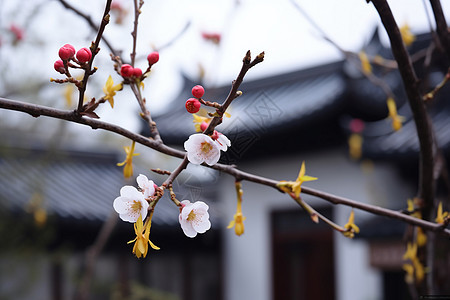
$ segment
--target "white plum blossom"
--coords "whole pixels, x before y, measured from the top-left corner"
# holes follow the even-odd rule
[[[219,147],[219,149],[225,152],[231,145],[231,141],[223,134],[222,133],[218,133],[218,137],[215,140]]]
[[[211,228],[211,224],[209,218],[208,210],[209,208],[207,204],[201,201],[199,201],[192,203],[188,200],[182,200],[181,204],[183,208],[182,209],[179,216],[179,221],[183,231],[186,236],[193,238],[199,233],[204,233]]]
[[[149,197],[154,195],[155,191],[155,185],[153,181],[148,179],[145,175],[141,174],[136,178],[136,182],[137,181],[139,187],[142,191],[145,199],[148,199]]]
[[[204,162],[211,166],[217,163],[220,158],[220,149],[219,144],[215,141],[209,136],[201,133],[193,134],[189,137],[189,139],[184,143],[184,147],[187,152],[188,161],[194,164],[200,164]]]
[[[120,191],[120,196],[115,199],[113,203],[113,207],[123,221],[134,223],[138,220],[139,216],[142,216],[142,220],[146,218],[148,210],[149,204],[145,199],[143,193],[139,191],[133,186],[123,186]]]

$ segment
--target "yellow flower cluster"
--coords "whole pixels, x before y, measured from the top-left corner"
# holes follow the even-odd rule
[[[132,176],[133,174],[133,170],[132,161],[133,157],[139,155],[139,153],[134,153],[135,145],[135,141],[133,141],[131,147],[126,146],[124,149],[126,153],[126,157],[124,161],[120,163],[117,163],[117,166],[123,166],[125,165],[123,172],[125,178],[128,178]]]
[[[153,244],[149,239],[150,230],[151,226],[151,219],[152,215],[151,213],[146,222],[145,229],[143,223],[142,216],[140,216],[134,226],[136,237],[134,240],[128,242],[128,244],[135,242],[133,248],[133,252],[138,258],[142,257],[146,257],[148,250],[148,243],[155,250],[159,250],[160,248]]]
[[[318,180],[316,179],[318,178],[306,175],[305,174],[305,163],[303,160],[299,174],[295,182],[291,181],[280,181],[277,185],[281,190],[288,193],[292,193],[298,198],[301,192],[301,186],[303,182]]]
[[[234,227],[235,229],[235,234],[239,236],[241,236],[244,232],[244,226],[243,222],[246,218],[243,216],[242,211],[242,197],[243,191],[240,182],[236,182],[237,200],[237,206],[236,215],[235,213],[232,222],[231,220],[227,228],[229,229]]]
[[[346,230],[342,232],[344,236],[351,238],[354,238],[355,233],[359,233],[360,231],[359,227],[354,223],[354,211],[352,210],[348,220],[347,224],[343,225]]]

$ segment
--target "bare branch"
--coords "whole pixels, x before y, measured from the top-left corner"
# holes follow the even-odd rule
[[[99,31],[99,27],[95,24],[90,16],[82,12],[73,6],[65,0],[59,0],[60,3],[66,8],[73,11],[75,13],[84,19],[94,31],[98,32]],[[115,50],[107,38],[102,35],[102,37],[101,37],[103,41],[109,49],[111,53],[115,56],[119,56],[119,51]]]
[[[441,0],[430,0],[430,3],[432,7],[434,16],[436,23],[436,30],[442,47],[443,47],[446,54],[449,59],[450,59],[450,35],[448,29],[447,24],[442,8],[440,1]]]
[[[401,34],[388,4],[385,0],[372,0],[372,2],[378,12],[382,22],[388,34],[390,40],[392,52],[398,64],[399,71],[401,75],[413,114],[419,140],[420,148],[420,174],[418,195],[424,202],[425,215],[428,215],[433,204],[435,189],[435,182],[433,178],[434,167],[434,163],[436,152],[434,141],[434,136],[430,119],[428,114],[419,89],[419,81],[413,68],[410,57],[402,40]]]

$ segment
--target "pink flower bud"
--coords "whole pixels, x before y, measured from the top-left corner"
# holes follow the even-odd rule
[[[213,140],[217,140],[219,138],[219,134],[215,129],[213,133],[211,136],[211,137]]]
[[[139,68],[134,68],[133,71],[133,76],[137,77],[135,78],[140,78],[142,75],[142,70]]]
[[[209,125],[207,122],[203,121],[200,125],[200,128],[202,132],[206,130]]]
[[[199,99],[194,98],[190,98],[186,101],[185,106],[186,108],[189,113],[197,113],[200,109],[201,103],[197,100]]]
[[[14,35],[16,41],[21,41],[24,37],[24,32],[21,28],[14,24],[11,24],[10,26],[10,30]]]
[[[132,77],[134,73],[134,69],[131,65],[127,64],[123,64],[121,67],[121,68],[120,72],[123,77]]]
[[[54,65],[54,69],[58,72],[62,74],[65,74],[65,69],[64,64],[62,60],[59,60],[55,61]]]
[[[156,51],[155,51],[151,53],[147,56],[147,58],[149,65],[150,66],[158,62],[159,60],[159,53]]]
[[[59,51],[59,57],[63,60],[67,60],[71,58],[75,55],[75,49],[72,45],[68,44],[66,44],[60,48]]]
[[[84,63],[89,61],[92,57],[92,53],[90,49],[85,47],[86,48],[82,48],[76,53],[76,57],[80,63]]]
[[[201,85],[197,85],[192,88],[192,95],[197,98],[202,98],[204,94],[204,89]]]
[[[363,121],[359,119],[353,119],[350,123],[350,130],[354,133],[361,133],[364,129],[365,125]]]
[[[219,44],[221,39],[221,34],[219,33],[211,33],[203,32],[202,35],[202,37],[206,40],[213,42],[215,44]]]

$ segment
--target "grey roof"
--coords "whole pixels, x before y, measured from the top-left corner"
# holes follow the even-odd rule
[[[75,152],[71,151],[60,151],[8,149],[0,154],[0,211],[18,213],[24,213],[30,205],[31,199],[37,195],[43,199],[42,205],[49,214],[64,218],[98,222],[106,220],[114,211],[112,205],[115,198],[119,196],[121,187],[127,184],[137,186],[135,182],[126,182],[123,177],[122,168],[115,166],[119,159],[115,153]],[[178,210],[173,203],[164,196],[157,204],[153,220],[157,224],[178,225]],[[218,214],[213,202],[213,192],[203,185],[200,194],[195,186],[187,186],[175,185],[174,189],[179,197],[194,196],[196,201],[207,198],[210,205],[211,218],[217,222]],[[135,165],[134,178],[141,172],[150,178],[152,174],[139,169]]]
[[[416,157],[419,149],[415,126],[399,72],[373,65],[373,73],[383,80],[390,88],[394,94],[399,114],[407,118],[401,131],[394,132],[387,118],[388,112],[386,102],[387,97],[383,90],[368,80],[359,69],[360,59],[355,56],[347,60],[323,65],[313,68],[269,77],[252,81],[244,81],[240,89],[244,94],[235,100],[231,107],[231,119],[224,118],[224,122],[216,129],[228,135],[245,137],[232,140],[232,146],[226,155],[235,150],[236,141],[248,140],[244,146],[249,148],[257,140],[273,140],[274,136],[285,134],[283,142],[286,148],[301,149],[288,140],[292,136],[305,141],[305,135],[316,129],[316,135],[323,135],[322,139],[330,139],[330,135],[339,136],[341,144],[345,143],[350,131],[348,126],[352,118],[358,118],[365,121],[363,156],[373,158]],[[194,132],[191,115],[184,110],[184,102],[192,96],[190,92],[191,88],[198,83],[185,78],[185,85],[180,94],[173,102],[170,111],[154,118],[158,125],[163,139],[166,143],[181,144]],[[450,103],[449,99],[450,89],[447,85],[428,106],[439,144],[447,153],[450,149]],[[425,90],[431,90],[444,78],[448,64],[436,50],[430,66],[425,69],[423,59],[414,60],[416,71],[419,75],[428,74]],[[370,55],[380,55],[387,59],[392,59],[391,50],[383,46],[376,31],[368,44],[363,49]],[[221,103],[227,97],[231,84],[220,87],[206,87],[204,99]],[[410,53],[415,53],[428,47],[431,41],[430,34],[417,35],[415,43],[409,48]],[[320,138],[307,142],[321,144]],[[238,151],[243,152],[247,151],[240,145]],[[334,124],[331,119],[340,119]],[[318,124],[329,129],[319,128]]]
[[[313,68],[253,81],[244,81],[240,88],[243,94],[233,102],[229,110],[232,118],[224,118],[223,124],[219,125],[218,130],[225,134],[238,130],[242,134],[251,136],[263,134],[267,131],[275,132],[282,131],[286,125],[293,126],[305,125],[311,120],[325,117],[326,110],[332,110],[341,105],[344,100],[342,96],[345,90],[345,79],[341,71],[343,62],[337,62],[318,68]],[[170,111],[154,118],[160,130],[161,136],[166,143],[181,144],[195,131],[192,116],[184,109],[184,102],[191,97],[190,89],[196,84],[186,78],[184,90],[174,101]],[[210,87],[206,88],[204,99],[210,101],[223,102],[228,94],[231,84],[220,87]]]

